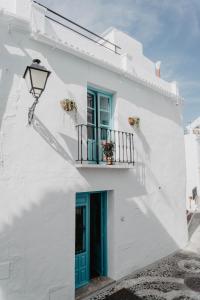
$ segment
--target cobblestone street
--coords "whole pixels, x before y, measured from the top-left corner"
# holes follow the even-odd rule
[[[196,213],[189,228],[189,233],[190,241],[185,249],[175,254],[156,263],[150,267],[138,273],[134,273],[134,274],[104,290],[89,299],[94,300],[135,300],[139,299],[164,300],[184,300],[200,300],[200,213]]]

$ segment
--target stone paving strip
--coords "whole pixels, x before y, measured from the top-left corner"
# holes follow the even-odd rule
[[[95,300],[135,300],[139,299],[154,300],[200,300],[200,255],[186,251],[179,251],[179,252],[170,257],[163,259],[152,266],[140,272],[128,277],[122,281],[118,282],[113,286],[88,299]]]
[[[164,258],[139,272],[133,274],[118,282],[108,288],[104,289],[87,299],[90,300],[137,300],[141,299],[150,300],[200,300],[200,209],[195,214],[192,222],[189,228],[189,233],[190,241],[185,249],[178,252],[166,258]]]

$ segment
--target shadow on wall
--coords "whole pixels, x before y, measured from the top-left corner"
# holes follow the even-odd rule
[[[37,199],[37,203],[32,203],[26,211],[21,212],[20,217],[13,217],[12,225],[5,226],[0,238],[0,259],[1,263],[10,262],[10,269],[9,278],[0,280],[0,285],[4,293],[9,293],[9,300],[22,300],[45,299],[50,297],[50,290],[54,290],[65,289],[66,293],[62,299],[73,299],[70,293],[73,293],[74,277],[75,213],[75,200],[74,193],[69,190],[63,191],[49,190],[41,199]],[[119,210],[118,210],[114,220],[109,220],[110,231],[114,230],[113,224],[117,222],[118,236],[123,236],[123,243],[119,249],[116,248],[112,250],[118,250],[118,262],[123,261],[124,267],[131,271],[157,259],[159,254],[164,256],[167,251],[171,252],[177,249],[177,244],[167,232],[155,216],[153,212],[146,208],[145,212],[136,202],[130,201],[126,204],[127,215],[124,222],[120,222]],[[130,230],[129,223],[132,224],[133,215],[136,226]],[[142,195],[145,191],[141,189],[138,193]],[[0,278],[2,278],[2,269],[0,269]],[[119,271],[123,268],[120,263]],[[124,256],[130,258],[125,261]],[[126,251],[133,251],[134,248],[134,253],[130,253]],[[24,201],[30,201],[27,197]],[[32,187],[37,189],[33,183]],[[161,248],[159,253],[158,246]],[[133,242],[130,246],[130,240]],[[20,206],[18,209],[23,210]]]
[[[66,145],[68,148],[72,156],[72,161],[75,162],[77,160],[78,156],[77,149],[78,145],[78,141],[70,137],[65,134],[61,133],[59,133],[62,138],[66,144]]]
[[[65,149],[57,140],[53,135],[38,118],[37,116],[34,116],[33,127],[38,134],[46,141],[49,146],[59,154],[65,160],[72,163],[73,161],[74,163],[74,159],[71,157],[69,155]],[[71,138],[64,135],[62,136],[64,136],[68,146],[73,144],[74,146],[75,142],[72,138]],[[72,147],[70,153],[73,153],[73,149]]]
[[[29,209],[25,210],[20,207],[16,208],[22,212],[16,211],[16,214],[21,217],[13,217],[12,225],[6,225],[1,233],[0,240],[0,266],[5,262],[9,262],[9,278],[4,277],[3,272],[6,273],[5,267],[0,269],[0,286],[5,296],[9,291],[9,299],[16,300],[51,299],[50,294],[63,288],[68,287],[68,294],[63,299],[73,299],[70,296],[72,283],[72,274],[74,255],[74,213],[73,215],[75,202],[68,189],[67,193],[56,191],[47,192],[37,203],[30,203]],[[30,199],[24,199],[25,202],[30,201]],[[8,298],[1,298],[1,300],[5,300]]]
[[[151,156],[151,149],[143,133],[140,129],[139,127],[136,131],[135,129],[135,136],[136,134],[138,138],[142,144],[142,147],[144,156],[143,161],[145,158],[145,161],[149,161]],[[138,154],[139,156],[139,153]]]
[[[16,75],[21,78],[25,69],[26,65],[30,64],[32,60],[27,52],[24,48],[20,47],[20,44],[14,41],[12,33],[9,37],[11,38],[5,42],[2,33],[0,46],[1,54],[1,63],[0,68],[2,71],[0,79],[0,129],[1,127],[2,121],[6,108],[8,100],[11,95],[10,94],[12,90],[12,86]],[[15,92],[12,96],[14,97],[14,101],[18,101],[18,97]],[[17,47],[17,51],[13,50]]]

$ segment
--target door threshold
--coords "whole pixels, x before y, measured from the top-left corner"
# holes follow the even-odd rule
[[[89,284],[86,285],[86,286],[76,289],[75,294],[75,300],[84,300],[89,299],[90,296],[96,292],[109,286],[116,282],[112,279],[107,277],[97,277],[90,280]]]

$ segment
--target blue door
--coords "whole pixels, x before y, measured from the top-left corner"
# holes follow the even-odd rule
[[[88,222],[89,218],[89,194],[87,193],[79,193],[81,194],[77,194],[76,199],[76,224],[75,251],[75,287],[78,288],[82,286],[87,284],[89,281],[89,226]]]
[[[101,146],[103,141],[110,141],[111,137],[110,135],[111,131],[109,130],[112,126],[112,99],[111,95],[107,95],[106,93],[102,93],[94,90],[88,89],[87,98],[87,132],[88,148],[87,152],[88,156],[88,161],[94,162],[98,162],[103,160],[102,146]]]
[[[92,192],[90,193],[78,193],[76,197],[76,240],[75,244],[76,248],[75,259],[75,287],[78,288],[87,284],[92,278],[100,276],[107,276],[107,192]]]

